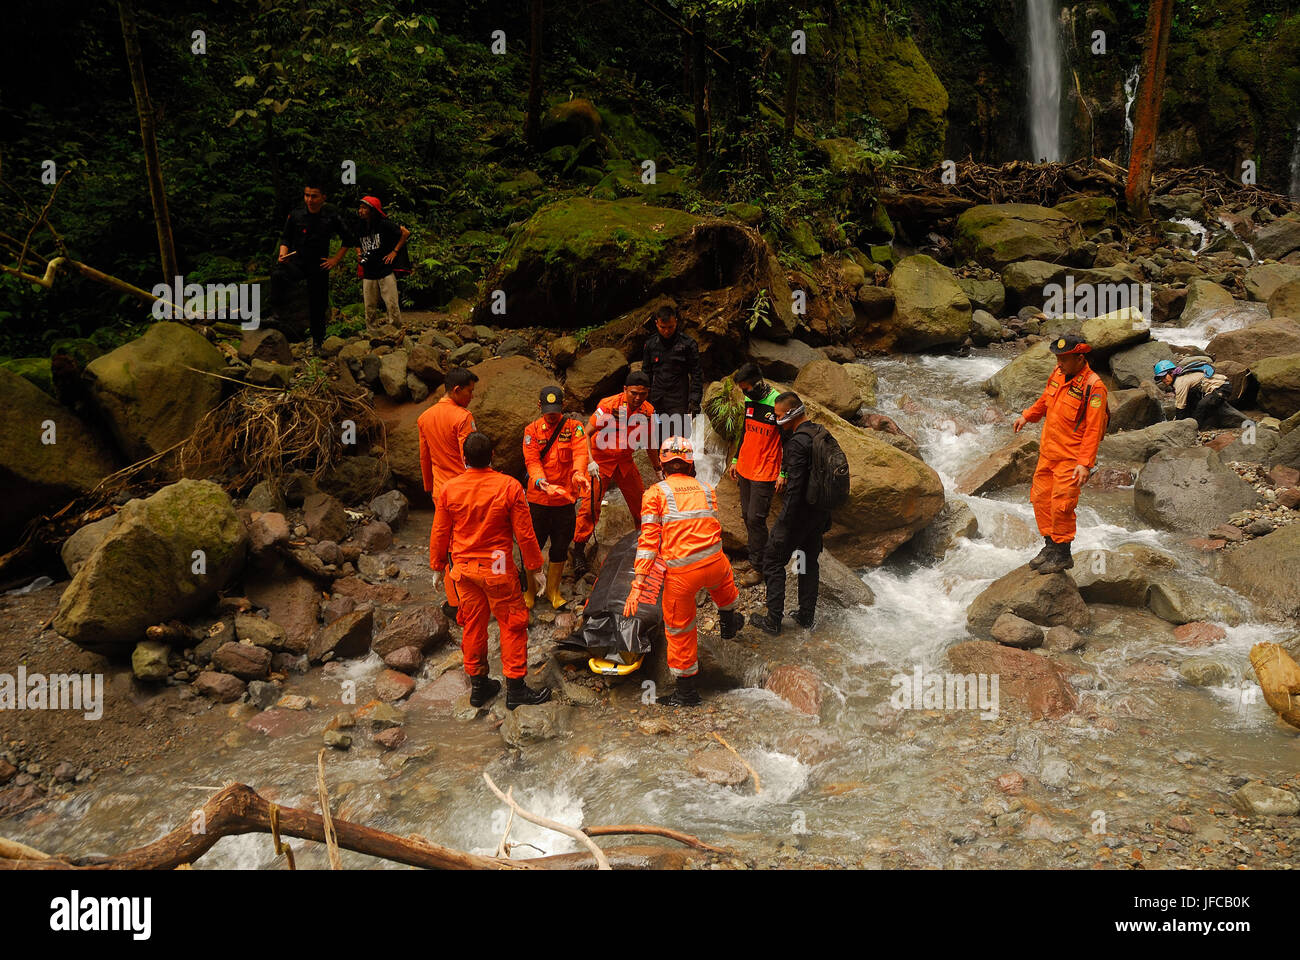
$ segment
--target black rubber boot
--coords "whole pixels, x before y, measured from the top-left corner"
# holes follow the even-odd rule
[[[528,687],[525,682],[524,678],[507,678],[507,693],[506,706],[508,710],[512,710],[521,705],[536,705],[548,702],[551,698],[551,689],[545,686],[535,689]]]
[[[488,675],[484,675],[471,677],[470,705],[476,707],[482,706],[492,699],[499,693],[501,686],[500,682],[490,679]]]
[[[751,614],[749,618],[749,622],[771,636],[780,636],[782,627],[780,618],[773,617],[770,613],[761,613],[759,614]]]
[[[575,582],[583,578],[589,571],[589,566],[586,554],[587,543],[573,543],[571,551],[571,559],[573,575]]]
[[[1055,545],[1049,536],[1044,536],[1044,545],[1037,555],[1032,558],[1029,562],[1031,569],[1038,570],[1053,554]]]
[[[815,616],[813,612],[807,612],[799,611],[794,614],[795,621],[804,629],[810,629],[814,626]]]
[[[671,694],[657,698],[657,704],[665,706],[696,707],[702,703],[701,698],[695,686],[696,676],[683,676],[677,678],[677,682],[674,690]]]
[[[726,639],[733,639],[744,625],[745,616],[733,610],[720,610],[720,622],[721,638]]]
[[[1073,567],[1074,563],[1071,553],[1071,542],[1053,543],[1053,553],[1043,564],[1038,567],[1037,573],[1041,575],[1048,575],[1062,572]]]

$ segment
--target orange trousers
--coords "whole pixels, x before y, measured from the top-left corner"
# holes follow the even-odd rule
[[[574,536],[574,544],[585,544],[591,537],[599,519],[603,494],[614,485],[617,485],[629,507],[635,527],[639,530],[644,487],[639,470],[632,460],[621,461],[608,472],[605,465],[601,465],[599,490],[593,485],[590,502],[594,504],[594,512],[585,498],[580,498],[577,504],[577,517]]]
[[[1076,529],[1076,510],[1081,490],[1073,481],[1073,472],[1077,460],[1048,460],[1040,457],[1032,482],[1030,496],[1039,532],[1057,543],[1066,543],[1074,540]]]
[[[499,625],[503,674],[508,678],[523,678],[527,671],[527,634],[528,612],[524,604],[518,573],[511,564],[505,572],[493,573],[491,560],[470,560],[458,564],[449,571],[449,577],[455,581],[459,598],[457,621],[462,628],[462,647],[465,673],[471,676],[486,675],[489,671],[487,660],[488,641],[487,628],[490,615],[495,617]]]
[[[739,597],[730,563],[725,555],[720,552],[707,560],[686,569],[668,568],[665,575],[662,603],[663,620],[667,642],[667,663],[674,676],[693,676],[698,673],[697,594],[700,589],[706,589],[720,610],[733,609]]]

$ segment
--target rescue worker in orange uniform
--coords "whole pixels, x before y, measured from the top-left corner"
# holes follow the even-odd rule
[[[1029,563],[1040,574],[1057,573],[1072,567],[1071,545],[1076,532],[1076,509],[1081,489],[1095,468],[1098,448],[1108,422],[1107,390],[1097,374],[1088,365],[1086,355],[1092,348],[1079,336],[1067,336],[1052,340],[1050,348],[1058,360],[1041,397],[1018,417],[1012,427],[1018,433],[1025,425],[1045,418],[1040,441],[1040,454],[1029,493],[1039,531],[1044,537],[1044,547]]]
[[[729,640],[743,627],[744,617],[735,610],[739,595],[729,560],[723,552],[716,489],[695,477],[692,441],[676,436],[666,438],[660,451],[666,478],[650,487],[642,502],[641,525],[634,566],[635,574],[623,612],[628,617],[635,615],[642,587],[658,556],[665,564],[662,609],[668,665],[677,682],[673,694],[657,698],[658,704],[672,706],[698,706],[701,701],[694,682],[698,672],[696,594],[705,588],[720,610],[721,637]]]
[[[500,691],[500,683],[489,678],[487,658],[489,615],[496,617],[499,626],[502,666],[507,685],[507,710],[523,704],[542,704],[551,698],[548,686],[535,689],[526,686],[528,616],[513,558],[513,543],[517,541],[530,583],[535,591],[543,559],[534,533],[523,489],[518,480],[491,469],[492,440],[477,431],[466,439],[463,450],[467,471],[440,486],[432,532],[430,562],[436,586],[451,556],[452,565],[447,579],[455,582],[460,601],[458,620],[461,626],[464,668],[471,681],[470,704],[481,707]]]
[[[528,478],[527,491],[528,507],[539,546],[549,543],[549,561],[546,574],[546,595],[555,609],[560,609],[566,602],[561,593],[561,578],[575,530],[576,517],[575,500],[589,489],[587,440],[581,421],[567,417],[562,411],[563,392],[557,385],[542,388],[539,399],[540,418],[526,426],[523,439],[523,454]],[[536,600],[531,584],[525,594],[525,605],[531,610]]]
[[[586,546],[598,522],[603,495],[614,483],[620,489],[629,508],[635,526],[640,527],[641,503],[644,489],[639,470],[633,459],[634,449],[646,449],[653,467],[659,476],[663,475],[654,431],[655,408],[648,401],[650,382],[646,373],[635,371],[627,375],[624,392],[601,400],[586,427],[591,452],[588,474],[591,478],[591,490],[578,504],[573,553],[575,576],[582,577],[587,571]]]
[[[417,421],[420,460],[424,487],[435,504],[442,486],[449,480],[463,473],[466,467],[463,455],[463,443],[476,428],[473,417],[468,408],[472,400],[477,376],[466,368],[455,368],[448,372],[444,383],[446,395],[423,411]],[[446,602],[443,612],[454,618],[458,602],[453,579],[446,582]]]

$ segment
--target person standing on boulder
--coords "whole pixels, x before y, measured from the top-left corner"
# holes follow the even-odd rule
[[[464,473],[466,468],[462,445],[476,429],[474,419],[468,408],[472,400],[477,376],[467,368],[460,367],[448,371],[444,384],[447,393],[438,402],[430,405],[418,418],[419,454],[424,487],[436,504],[442,487],[450,480]],[[447,614],[453,616],[458,605],[454,579],[446,582]],[[431,533],[431,559],[435,544]]]
[[[536,591],[543,559],[533,529],[523,489],[518,480],[491,469],[492,442],[484,433],[472,432],[462,445],[466,470],[440,486],[432,531],[430,563],[436,584],[451,561],[448,576],[461,600],[458,618],[461,625],[464,668],[471,681],[470,705],[481,706],[499,693],[500,683],[488,678],[488,616],[495,617],[499,625],[502,666],[507,685],[507,709],[549,701],[549,687],[534,689],[526,685],[528,616],[513,559],[513,545],[517,541],[531,588]]]
[[[697,593],[704,588],[719,607],[722,639],[734,638],[745,620],[735,609],[739,596],[728,559],[723,552],[716,489],[694,476],[693,445],[689,439],[675,436],[665,439],[660,450],[665,478],[651,487],[645,494],[631,588],[623,610],[624,618],[636,615],[641,591],[658,558],[665,560],[662,610],[668,667],[677,681],[674,693],[657,698],[657,704],[669,706],[697,706],[702,702],[694,684],[698,671]]]
[[[591,455],[588,470],[591,479],[590,490],[578,508],[573,550],[575,576],[583,576],[587,569],[586,546],[598,523],[603,495],[613,485],[617,485],[627,503],[635,528],[640,529],[641,505],[644,488],[639,470],[633,458],[635,449],[646,449],[653,468],[662,477],[660,458],[653,440],[655,407],[648,400],[651,382],[644,371],[633,371],[626,376],[624,392],[601,400],[586,426]]]
[[[318,353],[323,342],[329,314],[329,274],[349,251],[352,238],[341,217],[333,207],[326,206],[325,184],[323,178],[309,177],[304,188],[303,205],[290,213],[281,234],[278,260],[280,264],[292,263],[307,282],[310,328],[314,349]],[[333,236],[338,236],[343,244],[335,255],[328,254]]]
[[[1177,364],[1169,360],[1158,361],[1154,366],[1156,381],[1161,388],[1174,393],[1176,419],[1194,418],[1201,431],[1218,427],[1238,428],[1250,418],[1227,402],[1231,390],[1229,378],[1215,372],[1209,358],[1198,356],[1181,360]]]
[[[1040,574],[1058,573],[1074,566],[1070,548],[1076,532],[1076,510],[1081,490],[1096,466],[1097,451],[1108,422],[1107,390],[1097,374],[1089,367],[1086,356],[1091,348],[1083,338],[1071,335],[1051,340],[1050,348],[1058,361],[1040,398],[1016,418],[1012,429],[1018,433],[1026,424],[1044,420],[1038,462],[1032,481],[1030,497],[1039,531],[1044,537],[1044,547],[1028,564]]]
[[[410,235],[410,229],[394,224],[383,212],[380,200],[372,196],[362,197],[358,212],[361,228],[358,232],[359,254],[359,273],[361,277],[366,323],[372,327],[378,316],[378,305],[381,297],[385,305],[387,321],[395,326],[400,326],[401,321],[395,265],[405,256],[402,252]]]
[[[656,411],[657,438],[660,443],[668,436],[690,436],[690,419],[699,413],[703,386],[703,377],[698,347],[693,338],[679,331],[680,320],[676,307],[666,304],[656,310],[654,320],[657,332],[649,337],[643,349],[642,370],[650,379],[650,402]]]
[[[787,481],[782,472],[782,450],[781,429],[777,426],[774,404],[779,392],[763,381],[760,367],[751,361],[738,369],[733,378],[745,395],[743,428],[740,441],[727,472],[728,477],[737,482],[742,516],[747,530],[749,570],[744,572],[739,582],[741,586],[753,586],[763,581],[763,567],[768,538],[768,516],[774,494],[783,490]]]
[[[798,610],[794,619],[803,628],[810,629],[814,624],[819,584],[819,557],[823,547],[823,538],[831,523],[830,511],[808,503],[808,487],[813,468],[813,447],[818,431],[826,429],[810,421],[801,398],[791,390],[776,396],[773,405],[775,420],[784,438],[782,454],[782,473],[785,478],[782,509],[773,527],[763,559],[767,613],[750,616],[750,622],[774,637],[782,632],[787,574],[786,565],[797,554],[802,562],[798,564]]]
[[[574,535],[576,520],[575,499],[589,489],[587,440],[582,423],[562,413],[563,391],[557,385],[542,388],[539,399],[541,417],[524,428],[523,455],[528,479],[527,490],[528,508],[539,545],[549,543],[549,560],[546,576],[546,591],[553,608],[560,609],[566,602],[561,593],[561,577]],[[530,610],[536,601],[531,582],[525,594],[525,604]]]

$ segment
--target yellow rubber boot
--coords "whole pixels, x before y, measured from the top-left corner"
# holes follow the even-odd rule
[[[549,563],[547,569],[547,597],[555,609],[561,609],[567,602],[561,593],[561,582],[565,561]]]
[[[534,587],[534,581],[532,575],[526,573],[525,576],[524,602],[527,609],[532,610],[535,604],[536,594]]]

